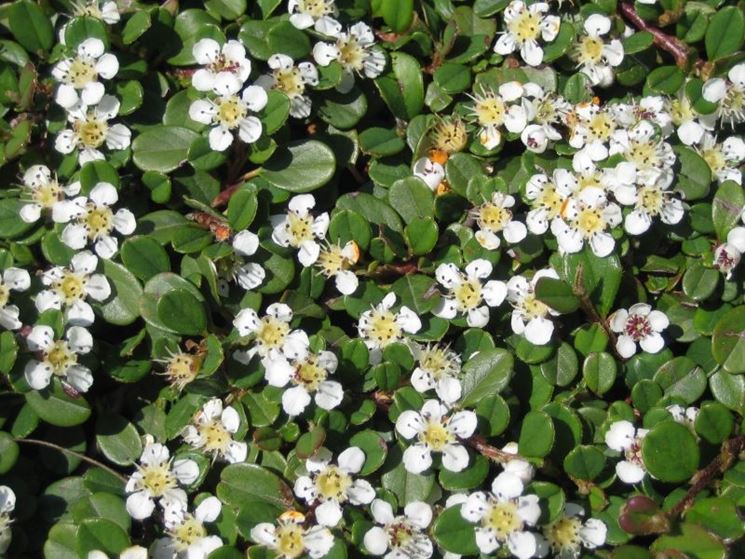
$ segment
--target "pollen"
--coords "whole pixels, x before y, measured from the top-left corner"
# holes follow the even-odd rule
[[[372,311],[369,323],[369,338],[377,342],[382,348],[398,340],[401,336],[401,329],[397,323],[395,315],[389,311],[381,311],[376,309]]]
[[[482,291],[481,284],[478,279],[468,279],[461,282],[458,286],[453,289],[453,295],[459,306],[463,310],[470,310],[475,308],[482,302]]]
[[[0,280],[0,309],[6,306],[9,301],[10,297],[10,289]]]
[[[196,356],[183,353],[177,353],[169,358],[166,362],[166,368],[164,374],[168,379],[170,383],[180,390],[195,379],[199,371],[201,364],[201,359]]]
[[[295,383],[304,386],[308,391],[313,392],[317,390],[321,382],[325,381],[327,377],[327,370],[317,364],[315,357],[310,356],[306,361],[299,365],[296,371],[294,379]]]
[[[604,44],[602,40],[598,38],[589,36],[585,36],[578,43],[575,50],[575,56],[580,64],[600,64],[602,57]]]
[[[80,141],[85,147],[94,149],[100,147],[105,141],[108,130],[108,125],[105,120],[100,120],[88,115],[86,119],[75,122],[73,127],[76,134]]]
[[[664,201],[663,193],[659,187],[653,186],[644,186],[639,191],[638,196],[639,204],[647,214],[654,216],[659,215],[662,209]]]
[[[457,118],[447,118],[439,121],[434,128],[432,135],[432,139],[434,143],[434,149],[442,151],[451,154],[463,150],[467,143],[468,137],[465,125],[461,119]]]
[[[109,233],[113,227],[113,213],[109,207],[105,206],[99,206],[89,203],[87,213],[84,218],[84,222],[90,239],[94,240],[101,236]]]
[[[576,219],[577,227],[586,239],[597,233],[601,232],[605,229],[606,224],[599,209],[593,208],[582,208],[579,213]]]
[[[234,128],[238,126],[241,120],[245,118],[247,114],[247,108],[238,97],[234,96],[218,99],[216,102],[217,112],[215,117],[218,122],[229,128]]]
[[[51,366],[54,375],[63,376],[71,366],[77,363],[77,357],[75,353],[71,351],[67,342],[63,340],[58,340],[44,353],[43,360]]]
[[[564,201],[563,197],[559,194],[553,184],[547,184],[542,190],[536,200],[538,206],[546,209],[550,218],[556,217],[560,214]]]
[[[227,448],[232,439],[231,435],[224,427],[219,419],[216,419],[204,424],[197,426],[200,435],[203,442],[203,447],[207,452],[216,453],[223,453]]]
[[[345,69],[350,70],[361,71],[364,66],[364,61],[366,57],[366,51],[358,42],[354,36],[350,36],[344,39],[340,39],[337,44],[337,47],[340,53],[339,60],[341,64]]]
[[[460,360],[458,355],[446,348],[442,348],[434,346],[425,348],[420,356],[419,361],[420,367],[431,374],[434,379],[438,380],[446,376],[451,376],[457,374],[460,370]]]
[[[275,532],[276,538],[276,549],[280,556],[290,559],[295,559],[304,553],[305,547],[303,540],[303,531],[302,527],[294,523],[290,523],[284,524],[280,523]]]
[[[580,536],[581,522],[578,518],[572,517],[563,517],[550,525],[545,529],[544,533],[553,550],[558,553],[564,553],[576,551],[581,547],[581,540]]]
[[[718,173],[727,167],[727,164],[724,155],[719,147],[708,148],[701,151],[701,156],[707,163],[714,174]]]
[[[626,154],[628,160],[636,164],[637,168],[646,169],[662,166],[656,143],[650,142],[643,142],[631,141],[629,149]]]
[[[273,75],[275,82],[275,88],[284,93],[290,98],[299,96],[303,94],[305,90],[305,84],[298,68],[293,67],[289,69],[278,69],[274,70]]]
[[[199,541],[207,536],[207,531],[201,522],[200,522],[190,515],[175,529],[169,533],[177,551],[182,552],[186,551],[191,545]]]
[[[333,466],[329,466],[316,477],[315,483],[318,494],[321,500],[333,500],[343,502],[346,498],[346,491],[352,486],[352,478],[337,467]]]
[[[283,343],[289,331],[289,325],[285,322],[279,320],[271,316],[267,316],[261,319],[261,324],[257,333],[257,340],[262,346],[268,349],[278,349]]]
[[[55,203],[59,201],[62,197],[62,190],[57,181],[54,180],[39,186],[33,189],[32,196],[33,201],[44,208],[49,209],[53,207]]]
[[[435,451],[441,451],[448,445],[454,442],[454,435],[448,431],[441,421],[428,420],[426,428],[420,433],[419,438],[421,442],[430,448]]]
[[[509,210],[490,202],[488,202],[481,205],[477,211],[477,218],[479,227],[492,232],[497,232],[502,231],[511,220],[513,214]]]
[[[528,293],[523,299],[521,305],[524,314],[528,320],[535,318],[540,318],[546,316],[548,313],[548,307],[542,302],[537,299],[533,293]]]
[[[506,110],[505,104],[502,99],[492,92],[490,92],[482,96],[475,97],[475,103],[473,107],[473,113],[476,117],[480,125],[485,126],[500,126],[504,121]]]
[[[628,317],[624,330],[626,334],[636,341],[640,340],[652,333],[652,328],[647,317],[636,314],[633,314]]]
[[[91,82],[95,81],[97,78],[97,73],[94,65],[92,61],[79,57],[72,60],[67,73],[65,81],[77,89],[81,89]]]
[[[537,39],[540,33],[540,20],[538,14],[525,10],[508,24],[508,31],[516,37],[518,43],[522,43],[528,41],[533,41]]]
[[[332,3],[327,0],[298,0],[298,11],[310,15],[315,19],[321,18],[321,17],[332,13]]]
[[[590,132],[590,138],[603,141],[607,140],[616,129],[616,125],[612,116],[604,112],[599,112],[591,118],[587,127]]]
[[[177,479],[170,470],[168,462],[167,463],[151,464],[139,467],[142,474],[142,484],[150,493],[154,497],[159,497],[163,495],[168,491],[177,487]]]
[[[55,284],[55,290],[58,294],[65,304],[69,305],[73,302],[84,298],[87,281],[85,276],[69,271],[65,271],[60,281]]]
[[[299,247],[302,242],[307,241],[313,241],[314,235],[312,228],[313,222],[313,217],[309,214],[301,216],[291,211],[287,214],[286,228],[288,233],[291,246],[295,248]]]
[[[516,531],[521,531],[523,527],[523,523],[518,514],[517,506],[511,502],[508,501],[491,504],[487,512],[482,518],[482,526],[491,530],[495,535],[498,541],[505,542],[510,534]]]

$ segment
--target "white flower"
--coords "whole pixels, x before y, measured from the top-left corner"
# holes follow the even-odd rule
[[[435,399],[425,402],[420,412],[408,410],[401,413],[396,422],[396,430],[404,439],[417,439],[404,451],[403,462],[407,472],[418,474],[428,469],[432,463],[432,452],[442,453],[442,464],[445,469],[455,472],[461,471],[468,466],[469,456],[466,448],[460,443],[459,439],[468,439],[474,432],[477,425],[476,414],[469,410],[464,410],[448,415],[448,408]]]
[[[342,28],[341,24],[334,18],[338,13],[334,0],[288,0],[288,12],[290,15],[290,21],[292,25],[299,29],[306,29],[313,26],[316,31],[324,35],[335,36],[339,34]]]
[[[231,94],[237,92],[244,84],[251,72],[251,64],[246,55],[245,47],[238,40],[230,40],[221,45],[212,38],[203,38],[196,42],[192,49],[192,53],[197,63],[205,67],[196,70],[192,76],[192,84],[195,89],[203,92],[212,91],[217,94]]]
[[[418,392],[423,393],[434,388],[438,398],[450,406],[461,398],[462,391],[461,382],[457,379],[461,371],[461,360],[458,354],[448,348],[435,345],[430,345],[422,347],[417,344],[413,346],[413,353],[418,363],[411,376],[411,384]]]
[[[736,227],[728,231],[727,240],[715,248],[713,265],[721,272],[725,274],[725,278],[729,280],[732,276],[734,270],[740,262],[743,253],[745,253],[745,227]]]
[[[118,559],[149,559],[148,549],[139,545],[135,545],[125,549],[118,555]],[[98,550],[91,550],[85,559],[109,559],[109,556],[105,552]]]
[[[561,211],[569,197],[578,190],[578,182],[576,178],[570,171],[557,167],[550,178],[543,173],[534,175],[527,181],[525,189],[525,197],[532,206],[526,217],[527,228],[532,234],[541,235],[546,232],[553,221],[561,218]]]
[[[681,90],[677,97],[670,100],[670,112],[678,137],[682,143],[689,146],[701,142],[705,132],[713,132],[717,122],[717,114],[715,113],[704,115],[699,114],[693,107],[685,92]]]
[[[20,312],[18,306],[10,304],[11,291],[17,291],[22,292],[27,290],[30,286],[30,275],[26,270],[15,267],[9,267],[2,271],[2,275],[0,278],[0,326],[8,330],[16,330],[22,327],[22,322],[18,320]]]
[[[44,325],[39,325],[34,327],[26,339],[29,350],[37,353],[37,358],[29,360],[25,367],[24,374],[29,386],[35,390],[42,390],[49,385],[53,376],[57,376],[66,385],[80,393],[86,393],[94,381],[90,369],[78,363],[78,356],[88,354],[92,348],[93,342],[91,334],[84,328],[77,326],[70,327],[67,331],[64,339],[55,340],[55,334],[51,327]]]
[[[669,320],[665,314],[660,311],[652,310],[650,305],[643,303],[633,304],[629,309],[619,309],[609,317],[609,324],[612,330],[619,334],[616,344],[616,349],[622,357],[629,358],[636,353],[637,343],[641,346],[642,350],[651,353],[657,353],[664,348],[664,340],[660,333],[669,326]]]
[[[502,472],[492,482],[491,493],[477,492],[471,494],[461,506],[461,515],[465,520],[480,525],[475,529],[477,546],[482,553],[491,554],[505,545],[510,553],[520,559],[528,559],[537,552],[537,540],[535,534],[525,528],[535,525],[541,514],[538,497],[534,495],[522,495],[524,488],[522,480],[512,473]]]
[[[103,301],[110,296],[111,290],[108,280],[104,275],[94,273],[98,264],[98,258],[89,251],[81,251],[73,256],[69,267],[56,266],[44,272],[41,276],[42,283],[48,288],[36,294],[35,302],[36,308],[40,313],[50,309],[65,310],[65,320],[70,324],[80,326],[90,326],[95,319],[91,306],[84,300],[88,297],[96,301]]]
[[[508,461],[502,464],[504,471],[516,475],[525,484],[529,483],[533,478],[535,472],[535,468],[531,463],[521,459],[516,458]],[[518,455],[519,446],[516,442],[508,442],[501,450],[509,454]]]
[[[435,274],[437,281],[450,292],[441,298],[440,302],[433,312],[436,316],[449,320],[454,318],[459,314],[465,314],[470,327],[480,328],[486,326],[489,320],[489,307],[497,307],[503,302],[506,296],[507,289],[505,283],[497,280],[482,281],[490,276],[492,272],[492,266],[490,262],[483,259],[477,259],[467,264],[464,275],[455,264],[449,263],[440,264],[437,268]]]
[[[569,144],[577,150],[587,146],[593,160],[601,160],[607,157],[607,143],[618,125],[612,112],[605,108],[590,102],[586,102],[575,105],[574,110],[566,115],[565,121],[569,130]]]
[[[153,559],[207,559],[211,552],[223,545],[221,538],[216,535],[209,535],[205,524],[215,522],[220,515],[222,507],[220,500],[213,496],[209,496],[201,502],[191,514],[181,507],[177,507],[166,509],[164,517],[166,532],[166,537],[157,539],[153,545],[152,554]]]
[[[500,144],[502,137],[500,129],[504,128],[513,133],[518,134],[523,131],[527,123],[527,113],[520,101],[525,92],[522,84],[516,81],[512,81],[500,85],[497,93],[489,89],[482,88],[480,93],[475,92],[470,96],[473,100],[470,112],[479,128],[479,141],[487,149],[494,149]]]
[[[148,441],[141,456],[137,469],[130,477],[125,487],[125,491],[129,494],[126,501],[126,508],[131,517],[140,521],[151,516],[155,508],[155,500],[165,509],[171,510],[179,508],[185,510],[187,506],[187,494],[179,485],[189,485],[195,482],[199,475],[199,467],[193,460],[187,459],[171,460],[168,448],[161,444]]]
[[[82,17],[86,16],[101,20],[110,25],[119,22],[120,18],[119,9],[115,0],[72,0],[73,15],[77,17]]]
[[[424,182],[432,191],[436,191],[438,187],[442,182],[445,177],[445,172],[443,167],[440,163],[433,161],[427,157],[422,157],[415,162],[413,168],[413,174]]]
[[[105,47],[103,41],[97,38],[88,38],[79,44],[75,58],[66,58],[55,65],[52,71],[53,77],[61,83],[56,92],[55,101],[64,108],[70,109],[79,103],[86,105],[95,105],[101,101],[105,92],[104,86],[98,79],[111,79],[118,73],[119,63],[115,55],[108,53],[104,53]]]
[[[288,204],[288,214],[270,216],[270,220],[273,227],[272,240],[282,247],[291,247],[298,250],[297,255],[299,261],[305,267],[311,267],[319,258],[321,247],[317,240],[324,240],[329,226],[329,216],[326,211],[314,218],[310,211],[317,204],[312,194],[302,194],[292,197]]]
[[[500,233],[508,243],[513,244],[520,242],[527,236],[527,228],[523,223],[513,219],[511,208],[515,206],[515,197],[498,191],[492,194],[491,198],[470,211],[476,219],[479,229],[475,234],[475,238],[481,246],[489,250],[496,250],[501,245],[501,238],[496,234]]]
[[[700,145],[696,149],[709,166],[712,172],[716,177],[720,184],[730,179],[742,185],[742,174],[739,168],[740,164],[745,160],[745,143],[739,136],[734,136],[728,137],[723,143],[717,143],[716,138],[707,132],[703,137]]]
[[[553,322],[546,317],[553,315],[557,317],[558,313],[540,301],[535,296],[535,287],[539,279],[543,277],[558,279],[558,274],[552,269],[544,269],[536,272],[530,282],[522,276],[514,276],[507,282],[507,299],[513,306],[513,311],[511,317],[511,325],[513,332],[519,335],[523,333],[528,341],[536,345],[545,345],[550,341],[554,328]]]
[[[259,247],[259,239],[257,235],[247,230],[243,230],[236,234],[233,239],[232,244],[234,251],[241,259],[232,266],[229,273],[232,279],[245,290],[250,290],[259,286],[265,278],[266,272],[260,264],[252,262],[244,262],[242,257],[253,256],[257,251]]]
[[[169,355],[168,359],[154,359],[154,361],[164,364],[164,371],[161,373],[176,390],[180,392],[195,379],[200,370],[204,358],[204,354],[200,352],[196,354],[185,353],[179,350],[174,352],[167,348],[166,350]]]
[[[557,126],[564,121],[571,108],[570,104],[562,97],[552,92],[546,92],[537,84],[530,82],[523,85],[524,93],[522,104],[526,111],[528,122],[530,122],[521,133],[521,140],[528,150],[537,153],[543,153],[551,142],[559,141],[563,138]]]
[[[11,527],[12,519],[10,515],[15,510],[16,496],[12,489],[8,486],[0,485],[0,554],[4,554],[10,545],[12,537],[12,532]]]
[[[317,64],[324,67],[337,60],[343,69],[342,79],[337,89],[343,93],[351,90],[354,84],[354,72],[372,79],[380,75],[386,65],[386,60],[382,51],[375,45],[373,31],[368,25],[362,22],[358,22],[349,28],[348,32],[339,32],[334,34],[336,43],[317,42],[313,49],[313,57]]]
[[[348,241],[343,247],[337,243],[322,246],[317,260],[314,264],[326,278],[334,278],[336,287],[339,292],[345,295],[351,295],[356,291],[359,284],[359,281],[355,273],[350,269],[357,263],[360,253],[357,243],[353,241]]]
[[[607,229],[612,228],[621,223],[622,217],[620,208],[617,204],[609,202],[605,194],[600,188],[588,187],[580,191],[576,197],[569,198],[562,211],[561,218],[553,221],[551,225],[552,232],[556,237],[559,244],[560,252],[569,253],[579,253],[586,241],[596,256],[604,257],[611,253],[615,246],[615,241]]]
[[[282,404],[285,412],[292,417],[301,414],[313,399],[321,409],[330,410],[338,406],[343,398],[343,388],[339,382],[327,379],[329,375],[334,373],[338,365],[338,360],[335,354],[329,351],[321,351],[317,353],[307,353],[301,359],[289,360],[282,355],[266,360],[264,364],[265,368],[265,378],[271,386],[283,388],[290,382],[293,386],[282,393]]]
[[[27,169],[23,176],[24,193],[21,197],[23,201],[27,202],[21,209],[19,213],[22,220],[27,223],[34,223],[40,219],[42,212],[51,213],[53,221],[59,222],[59,202],[64,200],[66,196],[74,196],[79,193],[81,186],[80,182],[76,181],[66,186],[61,186],[48,168],[43,165],[33,165]]]
[[[306,86],[315,86],[319,83],[318,72],[314,64],[307,62],[302,62],[296,65],[291,57],[283,54],[274,54],[266,61],[273,73],[260,76],[255,83],[267,90],[276,90],[285,94],[290,100],[290,115],[296,118],[305,118],[310,117],[312,101],[305,93]]]
[[[697,407],[691,406],[685,408],[677,404],[666,406],[666,409],[671,415],[676,422],[683,424],[691,428],[693,428],[696,419],[701,410]]]
[[[640,235],[646,232],[651,226],[653,219],[658,216],[664,224],[675,224],[681,221],[685,212],[685,207],[680,199],[673,197],[673,192],[669,190],[673,179],[672,174],[664,174],[648,183],[637,186],[633,184],[620,184],[613,189],[614,196],[621,204],[634,206],[633,210],[624,217],[624,227],[627,233],[634,235]],[[616,167],[626,166],[633,167],[626,163],[621,163]],[[631,176],[638,177],[632,167]]]
[[[242,309],[235,318],[233,323],[240,336],[252,336],[253,340],[252,346],[245,354],[249,358],[257,353],[261,358],[276,359],[282,357],[289,359],[302,359],[308,354],[309,340],[307,334],[301,330],[290,330],[290,323],[294,314],[288,305],[281,303],[272,303],[266,310],[266,315],[260,319],[253,309]]]
[[[605,544],[607,533],[607,526],[601,521],[592,517],[583,523],[580,516],[584,514],[582,507],[573,503],[566,503],[562,515],[552,523],[547,525],[543,529],[543,534],[546,539],[539,543],[538,557],[545,557],[550,549],[553,553],[552,557],[559,559],[574,559],[580,556],[583,545],[586,549],[594,549]]]
[[[192,424],[185,427],[181,434],[185,442],[189,444],[196,449],[211,455],[213,459],[221,458],[231,464],[245,461],[247,454],[247,443],[233,439],[233,435],[237,432],[240,426],[240,416],[233,406],[224,407],[220,398],[213,398],[204,404],[202,408],[193,417]]]
[[[622,154],[624,161],[633,165],[641,182],[652,182],[659,177],[669,177],[672,182],[672,168],[676,161],[676,157],[670,144],[661,140],[658,136],[653,125],[648,120],[642,120],[628,130],[621,129],[615,131],[610,138],[609,155]]]
[[[295,494],[306,502],[307,506],[315,506],[315,516],[321,526],[335,527],[342,518],[342,506],[347,502],[356,506],[370,503],[375,497],[375,491],[368,481],[361,479],[354,479],[353,475],[358,474],[364,464],[365,453],[359,447],[351,447],[339,454],[336,465],[331,463],[332,453],[322,446],[314,456],[306,461],[305,468],[309,475],[303,475],[297,478],[294,485]]]
[[[305,514],[290,510],[281,514],[276,524],[266,523],[260,523],[251,529],[251,538],[258,544],[266,546],[274,552],[279,559],[295,559],[306,553],[313,559],[319,559],[327,554],[334,545],[334,537],[328,528],[317,525],[304,528]]]
[[[381,303],[362,313],[359,319],[357,327],[359,334],[370,351],[370,363],[379,362],[382,355],[381,350],[391,344],[404,340],[406,333],[414,334],[420,330],[422,325],[419,316],[406,306],[402,306],[397,313],[391,310],[396,302],[396,296],[392,291],[384,297]]]
[[[522,59],[530,66],[539,66],[543,59],[543,50],[537,41],[539,37],[545,42],[552,42],[558,34],[561,22],[559,17],[554,15],[544,15],[550,10],[547,2],[537,2],[527,6],[521,0],[513,0],[506,8],[503,15],[504,23],[506,30],[501,34],[494,47],[494,51],[499,54],[506,55],[518,49]]]
[[[618,478],[623,482],[629,484],[637,484],[644,478],[646,471],[641,455],[641,441],[648,431],[647,429],[636,429],[630,421],[622,420],[612,423],[605,435],[605,443],[611,449],[624,454],[625,460],[618,462],[615,468]]]
[[[745,64],[741,63],[734,66],[728,72],[728,79],[718,78],[709,79],[702,87],[702,94],[705,100],[714,103],[720,103],[718,112],[723,121],[728,121],[733,128],[736,124],[745,121]]]
[[[87,162],[106,159],[99,149],[105,144],[109,150],[123,150],[130,146],[131,138],[131,131],[123,124],[110,125],[108,121],[116,117],[119,111],[120,103],[115,97],[105,94],[96,106],[76,105],[68,110],[67,118],[72,128],[61,131],[55,139],[55,149],[62,154],[69,154],[78,148],[79,152],[79,164],[83,165]]]
[[[624,51],[622,43],[616,39],[612,39],[608,44],[602,38],[609,33],[611,26],[611,20],[606,16],[598,14],[592,14],[584,22],[585,35],[579,38],[572,51],[572,56],[576,61],[581,72],[587,76],[593,86],[608,87],[613,81],[613,67],[620,65],[624,57]]]
[[[388,559],[428,559],[433,554],[433,545],[427,534],[427,529],[432,520],[432,509],[427,503],[416,501],[408,503],[404,509],[404,515],[394,516],[393,509],[389,503],[380,499],[375,499],[371,506],[371,512],[375,522],[380,526],[374,526],[365,533],[363,540],[365,548],[373,555],[384,555]]]
[[[76,250],[80,250],[92,243],[97,255],[105,259],[111,259],[118,250],[118,239],[111,234],[115,231],[122,235],[130,235],[136,229],[136,221],[131,211],[125,208],[121,208],[114,213],[111,207],[118,202],[118,193],[115,187],[110,183],[100,182],[95,185],[87,197],[78,197],[73,200],[64,202],[64,209],[65,217],[71,222],[66,225],[61,234],[61,240],[68,246]]]
[[[210,148],[216,151],[225,151],[234,141],[233,132],[237,130],[240,140],[248,144],[256,142],[261,136],[263,128],[260,120],[255,116],[249,115],[249,111],[258,112],[266,106],[268,99],[266,91],[258,86],[252,85],[245,88],[239,98],[237,90],[226,92],[213,99],[200,99],[193,102],[189,109],[189,116],[193,121],[212,126],[208,135]]]

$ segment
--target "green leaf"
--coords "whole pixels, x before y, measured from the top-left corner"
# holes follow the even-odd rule
[[[572,346],[565,342],[562,342],[553,358],[541,364],[540,368],[541,372],[546,380],[555,385],[561,387],[568,386],[575,377],[578,371],[578,361],[577,356]]]
[[[446,551],[459,555],[469,555],[474,556],[479,554],[479,549],[476,543],[474,527],[462,517],[460,510],[462,508],[458,505],[446,509],[437,516],[432,527],[432,535],[436,543]]]
[[[714,329],[712,339],[712,353],[717,362],[729,373],[745,373],[745,306],[738,306],[727,312],[717,323]]]
[[[691,431],[684,425],[671,421],[664,421],[655,425],[642,440],[642,456],[646,470],[654,477],[664,482],[676,483],[689,480],[696,471],[699,464],[699,448]]]
[[[402,459],[400,448],[395,447],[390,450],[389,459],[390,462],[392,455],[396,460],[396,466],[382,475],[381,479],[383,487],[394,494],[402,505],[417,501],[425,501],[435,487],[435,473],[412,474],[405,469]]]
[[[745,17],[739,7],[733,6],[728,6],[721,9],[714,14],[710,21],[706,32],[705,39],[706,54],[709,60],[713,61],[722,58],[735,52],[741,48],[745,34]]]
[[[55,382],[48,388],[41,391],[30,391],[25,394],[26,400],[38,416],[46,422],[59,427],[69,427],[82,424],[87,420],[91,413],[90,405],[82,396],[74,397],[67,395],[61,387]]]
[[[227,20],[235,20],[246,12],[247,3],[246,0],[207,0],[205,3],[205,8],[212,13],[214,13]]]
[[[407,242],[414,255],[426,255],[433,250],[438,240],[438,228],[435,220],[431,217],[426,217],[422,218],[414,218],[405,226],[405,234]]]
[[[367,476],[378,470],[382,466],[386,459],[388,452],[387,446],[383,438],[377,432],[370,430],[365,430],[356,434],[349,439],[349,446],[355,446],[360,448],[365,454],[365,461],[358,475]]]
[[[126,325],[132,323],[139,315],[140,304],[143,290],[135,276],[123,266],[109,260],[102,260],[104,273],[109,280],[112,288],[112,298],[99,307],[102,316],[108,323],[119,325]]]
[[[621,264],[619,258],[614,253],[603,258],[595,256],[589,248],[585,248],[581,252],[573,254],[555,255],[556,263],[554,267],[564,281],[575,288],[580,287],[588,294],[597,307],[601,317],[605,317],[614,306],[615,298],[621,283]]]
[[[149,12],[145,10],[141,10],[134,13],[127,21],[122,32],[122,40],[125,45],[130,45],[145,33],[152,26],[151,16]]]
[[[704,439],[711,444],[720,444],[726,440],[730,435],[734,427],[734,419],[730,411],[722,404],[718,402],[707,402],[701,406],[699,413],[696,417],[694,424],[695,431]]]
[[[441,90],[447,94],[457,94],[469,88],[471,84],[471,72],[468,66],[461,64],[446,63],[437,68],[433,76],[434,81]]]
[[[109,40],[105,25],[101,20],[88,16],[74,18],[66,25],[64,30],[65,44],[71,48],[75,48],[86,39],[91,38],[97,38],[102,40],[107,48],[109,47]]]
[[[396,181],[390,188],[388,197],[390,205],[403,217],[406,224],[417,218],[421,218],[432,217],[434,213],[434,194],[422,180],[416,177],[410,177]]]
[[[332,242],[336,242],[343,246],[350,241],[355,241],[364,251],[369,245],[372,234],[370,225],[364,217],[352,210],[341,210],[334,213],[330,221],[328,236]]]
[[[585,480],[593,480],[602,472],[605,466],[605,457],[602,451],[598,448],[594,446],[584,445],[580,445],[569,452],[564,459],[563,464],[566,473],[575,478]]]
[[[284,147],[278,149],[264,166],[261,176],[273,186],[296,193],[310,192],[319,188],[327,183],[333,175],[335,170],[335,158],[331,149],[321,142],[314,140],[302,140],[289,143]]]
[[[159,273],[170,271],[170,260],[167,253],[162,246],[150,237],[140,236],[135,236],[129,238],[123,243],[120,254],[125,267],[140,279],[145,281]]]
[[[403,231],[403,227],[401,219],[396,211],[387,203],[365,192],[356,192],[343,195],[337,201],[335,206],[339,209],[344,209],[351,210],[362,216],[370,223],[381,225],[385,225],[394,231],[399,233]]]
[[[407,121],[420,114],[424,106],[424,93],[423,78],[421,68],[417,60],[411,56],[402,52],[392,52],[391,57],[391,71],[377,78],[375,82],[381,95],[393,114],[397,117]]]
[[[9,24],[11,32],[19,43],[25,48],[33,53],[49,50],[54,43],[54,31],[50,21],[39,5],[28,0],[17,0],[9,10]]]
[[[616,361],[610,354],[603,352],[593,352],[588,355],[583,364],[582,375],[589,389],[595,393],[601,395],[610,390],[615,382],[618,367]]]
[[[7,374],[11,371],[16,360],[19,348],[13,333],[9,331],[0,333],[0,372]]]
[[[680,69],[675,66],[662,66],[654,70],[647,76],[645,86],[645,92],[648,90],[652,92],[661,93],[671,95],[677,92],[683,84],[685,79],[685,75]]]
[[[172,171],[180,166],[187,158],[188,150],[192,143],[198,136],[197,132],[181,126],[155,126],[147,129],[136,137],[132,143],[133,161],[142,171],[158,171],[164,173]]]
[[[555,429],[553,421],[549,415],[542,411],[532,410],[527,413],[523,418],[518,442],[519,450],[519,454],[528,457],[543,457],[549,454],[553,446],[555,437]]]
[[[266,41],[268,46],[272,53],[278,53],[285,54],[294,59],[302,59],[310,53],[311,49],[311,43],[307,34],[296,28],[288,21],[282,21],[271,27],[266,37]]]
[[[496,394],[500,392],[508,385],[513,373],[513,358],[511,353],[503,349],[495,348],[480,352],[471,358],[463,365],[462,393],[461,406],[466,407],[474,405],[480,401],[485,394]]]
[[[27,223],[20,218],[20,210],[26,204],[15,198],[0,199],[0,238],[10,239],[21,235],[34,226],[34,223]]]
[[[558,312],[563,314],[567,314],[573,312],[579,308],[580,302],[578,298],[573,294],[572,287],[564,281],[548,277],[541,277],[536,284],[535,292],[536,298]]]
[[[733,181],[726,181],[718,187],[712,202],[712,220],[718,239],[723,242],[726,241],[728,232],[739,223],[742,212],[742,208],[745,207],[745,192],[741,186]]]
[[[406,31],[412,23],[414,15],[414,4],[413,0],[381,0],[381,5],[379,11],[387,25],[396,33],[402,33]]]
[[[217,487],[217,495],[225,504],[241,509],[249,506],[257,500],[271,504],[284,509],[289,508],[294,501],[292,489],[288,486],[277,476],[268,470],[254,464],[240,463],[230,465],[223,469]]]
[[[3,431],[0,431],[0,476],[11,470],[17,461],[19,454],[19,448],[13,437],[9,434]]]
[[[207,316],[206,311],[201,301],[188,291],[181,289],[176,289],[163,295],[157,303],[157,314],[159,319],[169,328],[181,334],[188,335],[196,335],[202,333],[207,325]]]
[[[393,155],[402,151],[405,147],[405,143],[403,139],[396,134],[394,130],[378,127],[374,127],[364,130],[359,136],[360,150],[375,157],[381,157]]]
[[[680,164],[680,170],[676,177],[677,179],[676,188],[685,195],[685,199],[689,201],[704,198],[708,194],[712,178],[712,174],[709,166],[703,158],[691,149],[683,146],[675,146],[673,150],[677,156]]]
[[[471,457],[467,467],[459,472],[453,472],[444,468],[439,471],[438,478],[443,489],[450,491],[461,491],[475,488],[481,485],[487,477],[489,473],[489,462],[487,458],[478,454]]]
[[[142,444],[136,428],[121,415],[109,415],[99,416],[96,426],[96,441],[101,450],[108,460],[120,466],[129,466],[138,460],[142,452]]]
[[[656,556],[663,553],[666,555],[683,554],[688,557],[694,557],[698,559],[725,559],[728,555],[727,548],[722,541],[702,527],[688,523],[682,523],[681,528],[682,533],[663,535],[653,542],[650,549]]]
[[[639,31],[623,39],[624,55],[636,54],[652,46],[655,37],[648,31]]]
[[[77,536],[81,553],[85,556],[91,551],[96,550],[100,550],[112,554],[119,554],[130,545],[129,538],[126,532],[117,524],[113,521],[106,518],[89,518],[83,520],[77,530]]]
[[[721,497],[710,497],[697,500],[686,513],[686,521],[702,526],[724,539],[735,540],[742,537],[745,532],[745,526],[739,517],[737,508],[732,500]]]

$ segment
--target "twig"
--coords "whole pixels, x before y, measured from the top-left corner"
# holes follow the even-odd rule
[[[654,38],[654,42],[657,46],[671,54],[674,58],[677,66],[683,69],[687,66],[690,52],[689,48],[681,41],[675,37],[669,35],[660,29],[645,22],[636,11],[632,4],[624,3],[620,3],[620,13],[636,27],[640,30],[649,32]]]
[[[514,460],[526,460],[519,455],[507,452],[489,444],[486,441],[483,437],[476,435],[467,440],[469,444],[482,455],[497,462],[504,463]]]
[[[262,169],[260,167],[245,173],[234,182],[231,183],[214,198],[211,203],[212,207],[219,207],[227,204],[234,193],[246,182],[259,175]]]
[[[16,443],[24,443],[42,446],[54,449],[64,454],[68,454],[76,457],[83,461],[100,468],[110,473],[119,479],[124,483],[128,481],[127,477],[106,465],[81,453],[62,447],[53,443],[41,440],[33,439],[15,438]]]

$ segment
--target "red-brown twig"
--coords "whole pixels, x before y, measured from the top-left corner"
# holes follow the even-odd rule
[[[655,44],[660,48],[671,54],[674,58],[677,66],[684,69],[687,65],[690,52],[689,48],[681,41],[673,36],[669,35],[660,29],[645,22],[636,11],[632,4],[626,3],[620,3],[620,12],[627,20],[640,30],[648,32],[653,35]]]

